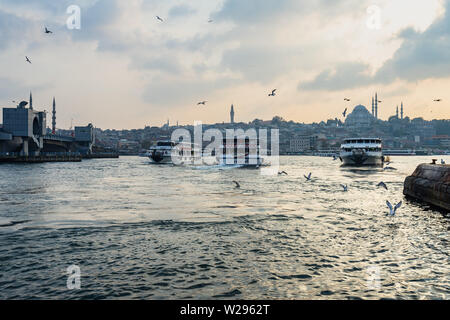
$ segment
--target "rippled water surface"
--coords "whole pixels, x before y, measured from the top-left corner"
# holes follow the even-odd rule
[[[397,171],[343,169],[338,161],[317,157],[281,157],[281,169],[289,175],[263,176],[258,170],[210,167],[177,167],[150,164],[147,158],[123,157],[119,159],[86,160],[80,163],[51,163],[27,165],[0,165],[0,298],[5,299],[131,299],[217,299],[350,299],[357,298],[450,299],[449,234],[450,222],[448,214],[405,199],[402,194],[404,178],[413,172],[417,164],[430,161],[431,157],[394,157],[392,165]],[[69,265],[78,265],[81,270],[81,290],[68,290],[66,284],[68,275],[66,270]],[[395,217],[387,217],[386,200],[404,202]],[[379,189],[375,186],[382,180],[387,183],[389,190]],[[312,182],[302,177],[312,171]],[[240,181],[241,189],[234,188],[233,180]],[[340,183],[348,184],[348,193],[342,190]]]

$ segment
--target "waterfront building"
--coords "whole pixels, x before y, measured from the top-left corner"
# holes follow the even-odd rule
[[[290,138],[289,151],[291,153],[296,153],[303,152],[311,150],[311,137],[309,136],[300,136],[302,137],[298,137],[291,139]]]

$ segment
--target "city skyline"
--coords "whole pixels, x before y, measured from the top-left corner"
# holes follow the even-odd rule
[[[376,91],[381,102],[378,106],[378,118],[385,120],[396,113],[396,107],[403,102],[406,116],[428,119],[450,119],[449,96],[446,89],[450,84],[450,71],[446,67],[450,61],[447,48],[450,41],[450,1],[395,1],[343,1],[331,4],[326,1],[313,1],[308,4],[299,4],[295,1],[240,2],[235,0],[186,2],[140,1],[125,2],[100,0],[70,1],[7,1],[0,3],[0,69],[0,107],[14,107],[12,100],[24,100],[32,90],[35,109],[51,111],[53,96],[57,98],[58,128],[69,128],[73,119],[74,126],[92,123],[97,127],[115,129],[128,129],[162,125],[169,119],[182,125],[192,124],[196,119],[208,123],[220,123],[229,119],[230,105],[235,105],[235,122],[249,122],[256,118],[266,120],[279,116],[296,122],[313,123],[341,117],[342,110],[362,104],[370,111],[372,97]],[[81,8],[81,29],[68,30],[66,8],[74,4]],[[367,9],[374,5],[380,10],[380,25],[372,28],[367,24],[375,12]],[[44,33],[44,25],[54,32],[48,35]],[[197,106],[198,101],[208,100],[208,104]],[[276,87],[276,96],[267,96]],[[32,63],[26,63],[25,56],[29,57]],[[156,15],[163,17],[163,21],[157,20]]]

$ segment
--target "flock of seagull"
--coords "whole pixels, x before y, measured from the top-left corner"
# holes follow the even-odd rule
[[[44,27],[44,33],[47,34],[52,34],[53,32],[46,27]],[[32,63],[29,57],[27,56],[25,56],[26,61],[25,59],[25,61],[30,64],[32,64]]]
[[[389,213],[386,214],[386,216],[395,216],[397,209],[399,209],[402,205],[402,201],[393,206],[388,200],[386,200],[386,204],[389,209]],[[383,188],[388,191],[388,187],[385,182],[381,181],[375,186],[378,188]],[[307,175],[303,175],[307,182],[308,181],[312,181],[312,172],[308,172],[310,173]],[[340,184],[343,190],[343,192],[348,192],[348,185],[346,184]],[[236,190],[237,189],[241,188],[241,186],[239,182],[234,180],[232,181],[235,185]],[[287,175],[289,174],[285,171],[280,171],[279,170],[278,175]],[[385,167],[384,170],[398,170],[392,167]],[[443,162],[442,158],[441,160],[441,164]],[[391,162],[387,162],[388,165]]]
[[[277,89],[273,89],[268,95],[269,97],[273,97],[277,95],[276,94]],[[196,104],[198,105],[203,105],[205,106],[208,101],[201,101]]]

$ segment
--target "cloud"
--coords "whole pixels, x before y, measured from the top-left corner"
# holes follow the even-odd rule
[[[197,11],[193,8],[185,4],[181,4],[173,7],[169,10],[169,18],[175,18],[182,17],[194,14]]]
[[[327,69],[316,76],[313,80],[300,83],[298,89],[317,90],[331,90],[329,91],[348,89],[365,86],[371,84],[389,84],[397,80],[404,80],[409,82],[413,82],[433,78],[442,78],[450,76],[450,1],[446,1],[446,6],[445,15],[430,25],[430,27],[423,32],[418,32],[411,28],[405,29],[398,33],[398,38],[403,41],[399,49],[394,53],[393,57],[385,62],[379,70],[372,76],[369,64],[354,62],[345,62],[337,65],[333,70]]]
[[[23,33],[27,27],[28,23],[26,19],[21,18],[14,15],[8,14],[1,10],[0,11],[0,51],[6,48],[12,43],[17,43],[18,41],[22,42],[24,37],[20,37],[18,30],[21,30]]]
[[[347,62],[339,65],[333,70],[329,69],[322,72],[311,81],[299,84],[299,90],[305,89],[308,90],[329,90],[331,91],[347,89],[364,86],[371,82],[371,78],[369,74],[369,67],[367,64],[355,62]]]
[[[401,79],[409,81],[416,81],[431,78],[440,78],[450,76],[450,1],[446,1],[446,14],[440,19],[434,23],[426,30],[422,33],[418,33],[411,28],[405,30],[399,35],[403,40],[402,46],[397,50],[392,59],[388,60],[376,73],[374,80],[378,82],[388,83],[397,79]]]

